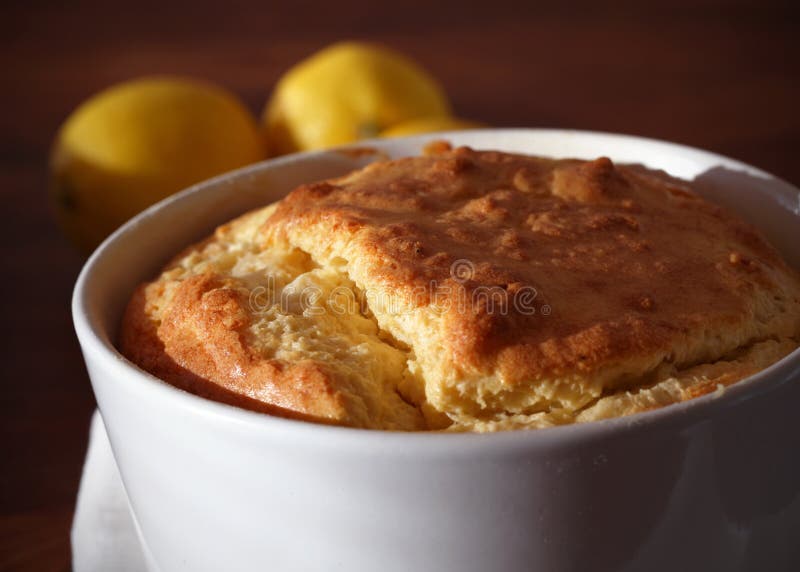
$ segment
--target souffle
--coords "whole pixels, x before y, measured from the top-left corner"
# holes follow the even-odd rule
[[[154,376],[199,396],[274,415],[361,428],[392,430],[489,431],[544,427],[628,415],[718,391],[769,366],[797,348],[800,337],[800,278],[754,228],[694,193],[689,183],[639,166],[616,165],[610,160],[557,160],[438,144],[419,157],[377,162],[341,178],[302,185],[279,202],[240,216],[173,259],[156,279],[140,286],[130,299],[121,328],[120,349],[127,358]]]

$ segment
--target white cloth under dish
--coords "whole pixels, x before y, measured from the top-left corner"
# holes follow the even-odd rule
[[[145,560],[132,517],[127,498],[111,448],[101,416],[96,410],[91,423],[88,449],[79,489],[71,536],[73,571],[78,572],[146,572]]]

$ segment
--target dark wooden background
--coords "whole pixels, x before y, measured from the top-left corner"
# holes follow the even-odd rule
[[[389,3],[340,0],[335,2],[245,3],[93,2],[3,2],[0,12],[0,187],[2,198],[0,301],[3,321],[0,336],[2,451],[0,518],[0,570],[69,570],[69,529],[94,402],[68,313],[71,289],[82,262],[54,227],[45,196],[47,150],[54,133],[67,114],[86,97],[113,82],[144,74],[167,72],[206,78],[234,90],[258,113],[280,73],[296,61],[328,43],[349,37],[381,41],[414,57],[441,79],[461,115],[498,126],[547,126],[612,131],[672,140],[730,155],[800,184],[800,23],[794,3],[716,1],[628,2],[438,2],[411,0]]]

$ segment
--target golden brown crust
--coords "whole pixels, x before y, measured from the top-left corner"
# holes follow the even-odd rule
[[[266,230],[272,238],[301,246],[323,265],[334,257],[348,260],[347,271],[359,287],[400,303],[403,311],[423,316],[435,301],[445,309],[439,319],[433,362],[445,363],[449,372],[426,377],[429,393],[437,409],[477,416],[490,411],[518,411],[556,406],[579,407],[620,382],[643,375],[666,360],[682,366],[718,358],[753,340],[796,335],[798,328],[798,280],[769,245],[748,226],[669,179],[640,168],[615,167],[606,157],[593,161],[551,160],[463,148],[429,157],[413,158],[373,165],[341,180],[300,187],[279,205]],[[422,360],[432,332],[417,330],[375,310],[381,326],[413,348]],[[506,298],[512,307],[517,293],[537,293],[527,311],[492,311],[491,304],[469,303],[465,309],[458,302],[459,295],[468,300],[488,290]],[[453,277],[452,270],[461,261],[467,265],[468,279]]]
[[[286,367],[280,362],[260,359],[242,340],[242,330],[249,322],[240,292],[222,286],[212,274],[202,274],[187,278],[181,282],[159,324],[154,323],[146,306],[150,300],[159,299],[163,294],[162,284],[144,285],[137,289],[126,311],[120,342],[123,352],[133,361],[153,374],[187,391],[219,401],[271,414],[334,423],[346,419],[347,411],[341,395],[335,391],[321,364],[313,362],[299,362]]]
[[[213,236],[186,250],[170,262],[159,278],[138,288],[128,305],[120,334],[120,350],[131,360],[149,372],[185,390],[215,400],[266,413],[327,423],[394,429],[419,429],[425,426],[419,409],[404,402],[396,391],[404,373],[405,355],[377,338],[375,324],[359,315],[357,306],[342,314],[324,306],[305,308],[290,290],[290,286],[304,280],[310,287],[347,289],[347,281],[316,269],[305,254],[297,251],[259,251],[256,244],[259,238],[258,230],[271,211],[270,206],[219,227]],[[269,303],[277,295],[281,304]],[[322,302],[338,302],[335,297]],[[325,310],[316,316],[314,310]]]
[[[796,339],[800,331],[800,289],[797,276],[753,228],[695,195],[686,183],[640,167],[615,165],[606,157],[591,161],[546,159],[439,145],[427,156],[377,163],[337,180],[301,186],[270,210],[252,214],[222,228],[215,237],[173,262],[183,269],[136,292],[126,316],[120,345],[127,356],[158,376],[197,393],[202,380],[221,390],[310,418],[367,427],[422,428],[419,406],[431,426],[452,422],[457,426],[503,428],[490,420],[558,411],[569,419],[610,393],[642,384],[667,363],[676,373],[701,363],[714,362],[761,341]],[[263,340],[258,336],[290,318],[259,316],[252,309],[253,275],[271,272],[280,267],[290,281],[303,275],[327,292],[341,286],[360,300],[361,309],[344,320],[291,315],[300,337]],[[326,347],[306,343],[318,320],[327,330]],[[244,273],[241,261],[279,253],[287,259],[261,261]],[[718,383],[709,377],[675,398],[707,391]],[[267,357],[285,346],[305,345],[289,359]],[[305,267],[286,271],[288,259],[304,255]],[[370,351],[343,353],[336,348],[364,344]],[[146,308],[148,299],[159,306],[161,313]],[[720,380],[736,377],[722,370]]]

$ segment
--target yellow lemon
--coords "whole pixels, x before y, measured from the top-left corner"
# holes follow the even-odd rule
[[[429,117],[414,119],[400,123],[385,130],[380,133],[380,137],[400,137],[424,133],[461,130],[485,127],[482,123],[453,117],[443,116],[437,117]]]
[[[415,118],[448,115],[450,107],[442,88],[428,73],[403,55],[379,46],[355,42],[341,42],[324,49],[293,67],[280,79],[264,112],[264,120],[272,152],[278,154],[329,147],[377,136],[389,127]]]
[[[65,232],[82,251],[89,251],[118,226],[148,206],[185,187],[220,173],[264,159],[264,146],[256,119],[231,93],[210,84],[180,78],[152,77],[129,81],[112,87],[92,97],[71,114],[58,133],[51,156],[50,194],[59,222]]]

